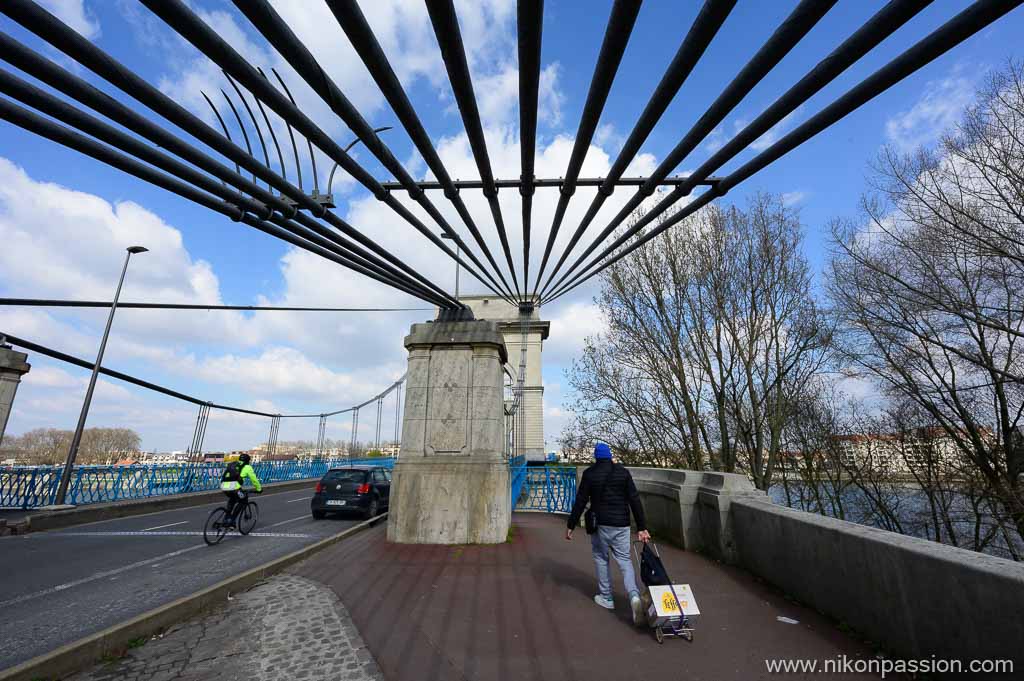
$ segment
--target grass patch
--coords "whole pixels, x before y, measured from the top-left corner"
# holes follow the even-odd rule
[[[510,524],[506,537],[506,543],[512,543],[517,535],[517,528],[514,524]]]
[[[127,649],[134,649],[139,648],[145,645],[149,641],[148,637],[143,636],[135,639],[130,640],[127,644]]]

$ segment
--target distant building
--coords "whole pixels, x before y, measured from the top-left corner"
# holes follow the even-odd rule
[[[913,429],[905,433],[857,434],[834,436],[833,440],[838,446],[841,464],[847,468],[868,468],[902,475],[925,470],[929,467],[951,469],[958,466],[961,454],[955,442],[943,429],[935,427]],[[986,430],[985,435],[991,437],[991,432]]]
[[[139,457],[139,462],[143,464],[162,464],[183,463],[188,462],[188,454],[181,451],[176,451],[172,452],[142,452]]]

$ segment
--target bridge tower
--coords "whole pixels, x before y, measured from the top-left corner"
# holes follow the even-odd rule
[[[514,439],[511,448],[511,455],[524,455],[527,461],[544,461],[545,453],[542,360],[543,341],[549,337],[550,322],[540,320],[538,308],[534,308],[526,321],[521,318],[519,308],[496,296],[480,295],[460,296],[460,301],[471,309],[476,319],[496,322],[505,342],[508,358],[505,368],[506,376],[510,377],[514,386],[518,381],[521,349],[525,335],[526,355],[526,370],[518,424],[521,431]]]

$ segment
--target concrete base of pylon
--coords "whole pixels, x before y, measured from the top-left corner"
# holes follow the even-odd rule
[[[509,360],[504,341],[495,321],[439,321],[414,325],[404,343],[409,352],[401,452],[393,472],[387,536],[391,542],[425,544],[503,543],[506,539],[511,520],[511,508],[508,467],[504,459],[503,365]]]

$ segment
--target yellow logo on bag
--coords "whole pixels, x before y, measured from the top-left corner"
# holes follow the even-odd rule
[[[662,606],[663,610],[668,611],[674,611],[679,610],[675,599],[670,592],[664,592],[662,598]]]

